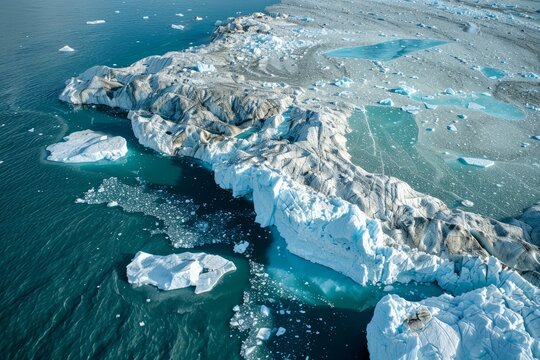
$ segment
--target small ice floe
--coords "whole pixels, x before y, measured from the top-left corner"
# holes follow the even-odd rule
[[[201,21],[204,19],[202,18],[203,17],[197,16],[195,17],[195,21]]]
[[[241,254],[245,253],[245,252],[249,246],[250,243],[246,241],[242,241],[240,242],[235,244],[233,248],[233,252]]]
[[[447,130],[454,132],[457,132],[458,131],[456,127],[453,125],[448,125],[447,128]]]
[[[86,21],[86,24],[91,25],[95,25],[107,23],[106,22],[105,20],[92,20],[90,21]]]
[[[455,95],[456,93],[456,91],[454,89],[450,88],[446,88],[443,92],[444,94],[449,95]]]
[[[74,49],[68,45],[66,45],[64,46],[57,51],[62,52],[72,52],[76,50]]]
[[[114,201],[110,201],[112,202],[107,203],[107,207],[117,207],[119,205],[118,202]]]
[[[260,340],[265,341],[269,339],[271,335],[271,330],[270,328],[262,327],[264,328],[260,328],[257,333],[256,338]]]
[[[390,88],[390,92],[396,93],[402,95],[409,96],[416,92],[416,89],[413,89],[415,88],[404,85],[398,87],[391,89]]]
[[[213,289],[224,275],[237,269],[234,263],[219,256],[202,253],[192,253],[188,252],[163,256],[155,255],[140,251],[135,256],[132,261],[127,267],[127,272],[128,282],[135,286],[152,285],[163,290],[171,290],[195,286],[195,294],[207,292]]]
[[[378,102],[378,104],[386,106],[394,106],[394,102],[389,98],[385,98],[387,99],[383,99]]]
[[[540,141],[540,135],[533,135],[531,138],[535,140]]]
[[[146,326],[145,325],[145,323],[146,322],[143,321],[139,322],[139,326],[142,327]]]
[[[120,12],[120,10],[115,10],[114,12],[115,14],[119,14]]]
[[[205,73],[211,73],[216,71],[216,70],[215,66],[211,64],[207,64],[200,62],[199,62],[195,65],[194,70],[198,71],[196,72]]]
[[[27,131],[31,133],[35,132],[35,128],[31,128]]]
[[[185,26],[180,24],[172,24],[171,27],[173,29],[180,30],[184,30]]]
[[[279,327],[276,333],[276,336],[281,336],[285,334],[286,330],[285,328],[281,327]]]
[[[465,120],[468,118],[467,115],[463,114],[459,114],[456,116],[460,119]]]
[[[414,115],[417,114],[418,114],[419,110],[420,110],[418,106],[408,105],[401,107],[401,110]]]
[[[392,291],[394,288],[393,286],[389,285],[385,286],[385,288],[384,286],[383,291],[388,292]]]
[[[486,109],[485,107],[475,102],[469,102],[467,105],[467,109],[478,110],[482,110]]]
[[[149,18],[149,16],[143,16],[142,19],[144,20],[148,20]]]
[[[270,316],[270,308],[266,307],[268,306],[262,305],[261,304],[260,311],[261,315],[265,316],[266,317]]]
[[[353,80],[345,76],[340,79],[336,79],[332,84],[339,87],[348,88],[355,82]]]
[[[486,159],[467,157],[460,157],[458,160],[463,164],[477,167],[486,168],[490,167],[494,165],[494,162],[490,160]]]
[[[461,203],[461,205],[465,207],[469,207],[469,208],[474,206],[474,202],[473,202],[469,200],[462,200]]]
[[[94,162],[102,160],[114,161],[126,155],[128,150],[126,140],[121,136],[110,137],[106,135],[89,130],[77,131],[65,137],[63,142],[52,144],[46,148],[50,153],[47,160],[68,163],[75,163]]]
[[[176,14],[175,15],[175,16],[182,17],[184,17],[184,14],[182,13],[178,13]]]

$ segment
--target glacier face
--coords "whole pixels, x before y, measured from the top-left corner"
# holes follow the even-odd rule
[[[134,134],[140,143],[163,154],[195,157],[211,165],[217,183],[237,196],[251,195],[257,216],[256,221],[263,226],[275,226],[287,242],[288,250],[297,255],[340,272],[360,283],[436,282],[446,291],[473,297],[478,288],[503,284],[503,279],[510,276],[516,283],[531,285],[517,274],[516,270],[529,279],[537,279],[540,266],[538,247],[531,244],[532,228],[519,220],[510,225],[480,215],[449,208],[442,201],[414,190],[407,184],[393,177],[369,173],[351,163],[346,147],[347,120],[356,105],[343,100],[337,101],[305,88],[300,76],[290,76],[290,63],[299,59],[299,53],[306,53],[328,40],[322,31],[310,29],[300,32],[286,16],[255,15],[237,18],[217,27],[213,42],[206,46],[143,59],[126,68],[94,67],[68,82],[60,98],[74,104],[100,104],[127,110]],[[271,71],[283,77],[289,76],[288,82],[269,86],[268,77]],[[191,71],[201,63],[214,65],[212,71]],[[235,137],[247,129],[256,129],[248,138]],[[532,305],[540,303],[536,295],[529,300]],[[395,320],[380,318],[381,325]],[[521,342],[531,347],[535,342]],[[537,339],[537,333],[528,335]],[[359,84],[350,83],[351,89]]]

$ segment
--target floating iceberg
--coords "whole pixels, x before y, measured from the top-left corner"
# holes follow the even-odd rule
[[[57,51],[64,52],[72,52],[76,50],[74,49],[68,45],[66,45],[64,46]]]
[[[183,30],[184,30],[185,26],[180,24],[172,24],[171,27],[172,29]]]
[[[104,20],[92,20],[90,21],[86,21],[86,24],[91,25],[103,24],[107,22]]]
[[[102,160],[114,161],[126,155],[128,150],[126,140],[121,136],[110,137],[106,135],[89,130],[77,131],[65,137],[63,142],[52,144],[46,148],[51,154],[46,158],[51,161],[70,163],[75,163],[94,162]]]
[[[195,286],[195,294],[207,292],[213,289],[224,275],[237,269],[234,263],[216,255],[211,255],[203,253],[192,253],[188,252],[164,256],[154,255],[140,251],[135,256],[132,261],[127,267],[127,272],[128,282],[135,286],[152,285],[163,290],[171,290]]]
[[[458,359],[462,358],[473,359],[531,359],[540,357],[540,292],[536,287],[532,286],[514,272],[508,272],[501,283],[472,291],[456,297],[447,294],[415,303],[407,301],[397,295],[387,295],[376,306],[373,318],[367,328],[368,346],[371,359]]]
[[[467,165],[484,168],[490,167],[494,165],[494,162],[490,160],[486,159],[477,158],[465,157],[460,157],[458,160],[464,164]]]

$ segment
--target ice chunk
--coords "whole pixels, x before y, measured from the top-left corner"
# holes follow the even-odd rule
[[[103,24],[107,22],[104,20],[92,20],[90,21],[86,21],[86,24],[91,25]]]
[[[349,88],[354,82],[353,80],[345,76],[340,79],[335,80],[333,83],[336,86],[340,87]]]
[[[415,88],[404,85],[397,87],[390,90],[390,92],[396,93],[402,95],[409,96],[416,92],[416,89],[413,89]]]
[[[269,310],[271,309],[264,305],[261,305],[260,310],[261,315],[265,316],[266,317],[270,316],[271,311]]]
[[[148,20],[149,18],[149,16],[143,16],[143,18],[142,16],[143,20]]]
[[[76,50],[74,49],[68,45],[66,45],[64,46],[57,51],[64,52],[72,52]]]
[[[235,244],[233,250],[235,253],[244,254],[247,249],[249,245],[249,242],[245,241],[241,241],[241,242]]]
[[[474,202],[473,202],[469,200],[462,200],[461,203],[463,206],[468,207],[472,207],[474,206]]]
[[[378,102],[378,104],[388,106],[394,106],[394,105],[393,101],[389,98],[385,98],[387,99],[383,99]]]
[[[281,335],[285,334],[286,330],[285,328],[281,327],[279,327],[276,333],[276,336],[283,336]]]
[[[182,30],[186,27],[184,25],[178,24],[172,24],[171,27],[173,29]]]
[[[200,62],[198,62],[194,68],[197,71],[201,73],[211,73],[216,71],[216,70],[215,66],[211,64],[207,64]]]
[[[447,128],[447,130],[454,132],[457,132],[457,128],[453,125],[448,125]]]
[[[464,157],[460,157],[458,160],[464,164],[472,166],[485,168],[490,167],[494,165],[494,162],[490,160],[478,158]]]
[[[258,330],[256,337],[257,339],[265,341],[269,339],[271,335],[271,329],[269,328],[263,327]]]
[[[479,32],[480,31],[478,25],[477,25],[474,23],[469,22],[463,25],[463,31],[468,33],[475,34]]]
[[[195,21],[201,21],[204,19],[202,18],[203,17],[197,16],[195,17]]]
[[[127,272],[128,282],[136,286],[148,285],[152,285],[164,290],[171,290],[195,286],[195,295],[212,290],[219,281],[225,274],[236,270],[234,263],[216,255],[211,255],[203,253],[192,253],[188,252],[163,256],[154,255],[140,251],[135,256],[132,261],[127,267]]]
[[[418,106],[408,105],[401,107],[401,110],[409,113],[415,115],[413,114],[417,114],[419,111],[420,110]]]
[[[540,141],[540,135],[534,135],[533,134],[532,139],[539,141]]]
[[[456,93],[456,91],[454,89],[450,88],[446,88],[443,93],[449,95],[455,95]]]
[[[63,138],[65,141],[48,146],[47,149],[50,153],[47,159],[51,161],[70,163],[75,163],[94,162],[102,160],[114,161],[126,155],[128,150],[126,140],[121,136],[110,137],[106,135],[89,130],[75,132]]]

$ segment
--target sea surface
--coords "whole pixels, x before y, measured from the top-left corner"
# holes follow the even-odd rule
[[[441,293],[436,286],[369,287],[361,287],[339,274],[296,257],[285,251],[286,245],[276,232],[258,227],[249,199],[233,199],[230,193],[217,187],[206,165],[187,159],[163,157],[137,144],[124,114],[91,107],[73,107],[57,100],[65,81],[95,64],[124,67],[143,57],[208,43],[215,20],[262,10],[274,2],[269,0],[187,1],[128,0],[124,1],[6,0],[0,2],[0,237],[2,244],[0,259],[0,351],[2,358],[107,359],[239,359],[241,344],[252,330],[242,332],[229,326],[234,306],[251,301],[265,302],[272,310],[270,326],[287,328],[287,334],[260,347],[261,353],[279,358],[342,359],[367,359],[365,328],[371,318],[374,304],[389,291],[413,300]],[[162,255],[184,251],[180,246],[221,255],[233,261],[239,270],[229,275],[210,293],[195,296],[192,289],[163,292],[149,286],[134,288],[126,281],[126,266],[139,250]],[[127,138],[129,150],[127,158],[112,164],[65,165],[47,161],[45,148],[72,131],[90,129]],[[85,200],[90,189],[103,188],[102,194],[118,201],[118,207]],[[233,253],[233,243],[244,240],[251,242],[247,256]],[[255,268],[273,284],[265,288],[265,283],[250,281]],[[170,226],[170,211],[175,213],[181,226]],[[66,44],[77,51],[67,54],[57,51]],[[104,19],[105,24],[87,25],[86,21]],[[171,24],[185,24],[185,30],[171,29]],[[278,307],[290,309],[282,315],[275,313]],[[166,203],[168,214],[158,212]]]

